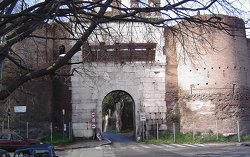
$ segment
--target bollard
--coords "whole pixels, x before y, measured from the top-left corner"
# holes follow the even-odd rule
[[[238,119],[237,121],[237,130],[238,138],[238,142],[241,142],[240,133],[240,125]]]
[[[156,127],[157,131],[156,129],[157,133],[157,141],[159,137],[159,130],[158,126],[159,127],[157,122]]]

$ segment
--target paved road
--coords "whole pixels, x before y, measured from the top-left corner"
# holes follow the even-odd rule
[[[63,151],[60,151],[56,152],[56,155],[59,157],[105,157],[103,156],[104,152],[104,148],[103,150],[100,146],[100,148],[85,148],[75,149],[71,149]]]
[[[157,143],[159,144],[140,143],[133,141],[131,137],[119,135],[118,134],[114,135],[110,134],[106,136],[111,136],[110,140],[114,141],[112,145],[100,146],[94,148],[90,148],[74,149],[61,152],[57,153],[59,157],[86,157],[84,156],[92,157],[129,157],[166,157],[250,157],[250,147],[242,146],[236,146],[236,144],[163,144]]]
[[[193,144],[151,144],[141,143],[131,142],[129,143],[116,143],[110,146],[109,150],[110,149],[112,150],[113,156],[109,155],[108,157],[123,157],[127,156],[140,157],[162,157],[160,156],[169,157],[250,157],[250,151],[249,147],[241,146],[237,146],[234,144],[205,144],[201,145]]]

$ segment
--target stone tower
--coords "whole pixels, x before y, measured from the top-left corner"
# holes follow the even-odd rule
[[[172,100],[168,102],[177,104],[179,108],[181,131],[185,132],[189,132],[193,131],[197,132],[230,133],[237,133],[236,121],[240,121],[241,133],[250,133],[250,127],[249,123],[250,119],[249,114],[250,104],[250,92],[249,90],[250,84],[249,68],[250,70],[249,55],[249,50],[245,33],[244,21],[235,17],[220,15],[218,19],[225,24],[227,30],[221,30],[200,25],[189,24],[181,25],[183,40],[178,40],[181,34],[172,34],[170,29],[166,30],[167,52],[168,59],[167,71],[172,71],[172,77],[175,78],[166,84],[172,84],[172,90],[170,93],[179,95],[179,102]],[[212,16],[202,16],[201,18],[209,19]]]

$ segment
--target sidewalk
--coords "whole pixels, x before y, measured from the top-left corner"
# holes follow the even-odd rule
[[[65,150],[72,149],[87,148],[92,148],[104,145],[110,145],[111,143],[111,141],[107,139],[104,139],[100,141],[98,140],[89,140],[83,139],[79,139],[74,142],[70,144],[64,145],[55,146],[55,149],[58,150]]]

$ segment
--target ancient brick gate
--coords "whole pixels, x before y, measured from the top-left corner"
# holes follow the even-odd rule
[[[161,125],[160,129],[165,130],[166,114],[165,89],[165,56],[163,53],[164,40],[163,35],[163,29],[155,28],[151,26],[145,26],[145,24],[136,23],[124,23],[118,25],[124,25],[121,27],[113,26],[118,24],[111,24],[114,28],[123,28],[120,33],[125,33],[123,40],[120,36],[119,40],[114,42],[107,40],[107,37],[100,36],[97,43],[93,38],[94,43],[84,46],[82,51],[79,52],[72,60],[72,62],[84,61],[82,65],[72,65],[72,71],[76,71],[71,79],[72,89],[72,120],[74,137],[89,137],[93,136],[93,130],[91,127],[91,114],[94,110],[96,113],[96,126],[99,131],[102,127],[102,102],[105,96],[109,93],[117,90],[124,91],[130,95],[134,101],[134,120],[136,137],[141,135],[141,123],[139,119],[139,115],[142,111],[146,113],[147,121],[147,128],[149,133],[152,125],[157,122]],[[137,32],[136,36],[129,32],[130,36],[124,30],[131,32]],[[116,32],[110,32],[115,36]],[[145,29],[145,27],[150,27],[150,29]]]
[[[136,131],[140,125],[139,119],[138,117],[140,112],[147,112],[148,119],[155,119],[159,120],[164,121],[166,112],[165,97],[165,65],[149,65],[145,64],[139,67],[135,65],[126,65],[106,64],[100,63],[95,66],[89,65],[84,65],[84,69],[94,69],[95,72],[89,72],[86,74],[77,76],[72,79],[72,94],[73,116],[72,118],[73,122],[74,136],[92,136],[92,131],[89,125],[90,123],[91,111],[95,110],[97,114],[97,127],[101,129],[102,124],[101,109],[102,102],[105,96],[112,91],[119,90],[125,91],[131,95],[135,103],[135,108],[134,112],[135,118]],[[77,84],[78,86],[74,88],[74,84]]]

